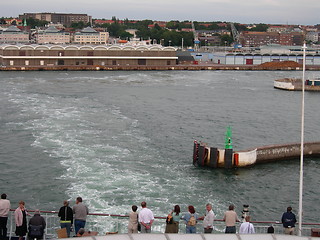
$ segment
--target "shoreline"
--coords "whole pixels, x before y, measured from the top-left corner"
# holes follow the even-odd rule
[[[70,66],[65,66],[67,65],[59,66],[10,66],[8,67],[4,66],[0,67],[0,71],[173,71],[171,70],[180,71],[184,70],[187,71],[216,70],[220,70],[235,71],[233,70],[242,71],[302,71],[302,67],[284,67],[280,66],[271,68],[259,65],[220,65],[214,64],[216,65],[175,65],[153,66],[140,66],[136,65],[126,66],[102,66],[98,65]],[[320,71],[320,65],[314,65],[310,66],[306,66],[306,70],[311,71]]]

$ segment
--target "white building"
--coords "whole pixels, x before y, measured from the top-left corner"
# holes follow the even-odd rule
[[[314,43],[320,42],[319,41],[319,37],[320,33],[318,32],[307,32],[306,35],[305,39],[307,40],[305,41],[310,41]]]
[[[58,30],[56,27],[52,26],[51,26],[45,30],[41,30],[37,32],[36,37],[36,42],[39,44],[67,44],[71,42],[71,39],[70,34],[71,33]]]
[[[21,31],[18,27],[12,25],[6,29],[2,30],[0,33],[0,43],[28,43],[30,42],[29,33]]]
[[[79,44],[95,44],[93,45],[100,44],[108,44],[109,34],[108,32],[99,32],[90,27],[87,27],[85,28],[79,32],[76,32],[74,36],[74,43]]]

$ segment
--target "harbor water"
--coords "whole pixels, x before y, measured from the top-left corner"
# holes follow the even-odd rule
[[[299,177],[299,159],[230,170],[198,168],[192,165],[193,140],[205,141],[209,146],[223,148],[226,127],[231,125],[233,133],[233,146],[236,151],[264,145],[300,142],[301,108],[301,92],[282,91],[273,88],[273,81],[278,78],[302,76],[302,72],[244,71],[159,71],[109,72],[105,71],[89,72],[0,72],[0,170],[0,192],[6,192],[14,209],[20,200],[25,200],[27,208],[57,211],[65,198],[73,205],[76,197],[81,196],[91,212],[117,214],[127,214],[133,204],[139,205],[144,200],[157,216],[165,216],[175,204],[179,204],[184,212],[189,204],[194,205],[197,212],[204,214],[206,202],[212,203],[216,217],[221,219],[229,204],[233,203],[240,217],[243,204],[248,204],[253,221],[279,221],[287,206],[292,205],[294,213],[298,213]],[[319,222],[318,211],[320,160],[315,158],[304,160],[303,222]],[[319,141],[320,135],[319,116],[319,92],[305,92],[305,141]],[[320,72],[306,72],[307,77],[319,76]]]

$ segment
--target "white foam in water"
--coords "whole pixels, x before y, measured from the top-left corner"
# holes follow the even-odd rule
[[[160,183],[159,177],[151,175],[148,168],[150,160],[161,158],[156,150],[147,146],[149,140],[144,135],[139,128],[139,121],[131,119],[122,114],[118,108],[113,106],[107,109],[86,99],[60,98],[37,94],[27,96],[27,102],[24,95],[16,95],[13,101],[21,106],[24,114],[37,116],[23,124],[25,129],[31,130],[35,138],[33,146],[40,148],[54,159],[62,159],[60,164],[66,168],[65,173],[60,177],[69,182],[71,187],[66,191],[72,200],[81,195],[92,212],[100,212],[118,214],[125,214],[129,211],[132,204],[138,204],[142,201],[141,194],[145,195],[148,201],[154,192],[159,193],[166,191]],[[164,203],[169,200],[163,197],[158,201]],[[146,148],[144,152],[140,149]],[[139,185],[139,191],[136,190]]]

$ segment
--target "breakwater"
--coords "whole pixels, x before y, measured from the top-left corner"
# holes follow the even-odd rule
[[[194,142],[193,163],[196,165],[201,166],[205,166],[213,168],[223,168],[244,167],[251,166],[256,164],[263,163],[279,161],[283,160],[296,159],[300,157],[301,152],[300,147],[300,143],[293,143],[273,145],[263,146],[251,149],[244,150],[240,151],[233,151],[233,149],[220,149],[204,145],[196,141]],[[309,142],[304,144],[304,148],[303,152],[305,157],[320,157],[320,142]]]

